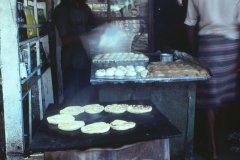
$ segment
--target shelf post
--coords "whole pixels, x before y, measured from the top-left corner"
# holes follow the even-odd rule
[[[1,51],[2,67],[1,71],[2,73],[2,81],[3,99],[4,115],[5,131],[6,149],[6,153],[7,159],[16,160],[23,156],[23,153],[25,148],[24,139],[23,110],[21,98],[21,94],[22,90],[20,80],[21,82],[20,74],[18,49],[19,51],[18,42],[18,35],[17,14],[16,12],[17,4],[16,0],[5,0],[0,2],[0,22],[1,26],[0,33],[1,40],[0,42],[1,48],[0,53]]]

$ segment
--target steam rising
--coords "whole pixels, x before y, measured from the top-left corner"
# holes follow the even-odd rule
[[[95,28],[89,35],[90,39],[90,47],[92,47],[100,53],[104,53],[119,52],[123,51],[130,52],[133,39],[135,34],[126,31],[121,28],[117,25],[115,24],[107,23]],[[89,51],[90,50],[92,50],[92,48],[85,48],[89,45],[84,45],[85,49]]]

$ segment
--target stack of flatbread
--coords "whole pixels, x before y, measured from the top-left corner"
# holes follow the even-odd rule
[[[60,130],[67,131],[72,131],[80,129],[81,127],[85,125],[84,121],[75,121],[75,117],[71,116],[73,115],[67,114],[58,114],[56,115],[55,115],[47,117],[47,120],[49,124],[58,125],[58,127]]]
[[[151,62],[148,66],[148,70],[147,77],[168,77],[185,76],[210,76],[207,70],[195,64],[189,62],[185,62],[181,60],[177,60],[179,61],[171,62]]]

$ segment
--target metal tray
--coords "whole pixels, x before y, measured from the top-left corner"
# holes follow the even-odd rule
[[[104,69],[112,67],[116,67],[121,65],[124,66],[131,65],[136,66],[140,65],[142,66],[146,66],[148,65],[148,61],[129,61],[127,62],[116,62],[100,63],[92,63],[92,66],[95,68],[99,68]]]
[[[139,73],[137,73],[137,75],[133,77],[129,77],[125,76],[121,77],[104,77],[106,76],[100,77],[96,77],[95,74],[96,70],[99,69],[104,69],[106,68],[102,68],[93,64],[92,63],[91,70],[91,75],[90,82],[94,85],[108,83],[118,84],[118,83],[122,84],[130,82],[137,83],[144,83],[163,82],[181,82],[196,81],[200,81],[209,80],[207,79],[211,78],[211,73],[208,67],[204,61],[202,61],[194,59],[196,61],[191,61],[188,59],[184,58],[184,56],[178,56],[180,57],[175,57],[175,60],[179,59],[199,65],[205,69],[209,72],[209,76],[186,76],[166,77],[147,77],[145,78],[141,77]],[[148,54],[147,56],[149,57],[150,61],[154,59],[153,56],[157,57],[159,61],[159,53],[154,53],[152,54]],[[147,63],[143,65],[146,67],[147,67],[148,63]],[[131,64],[134,66],[137,66],[133,64]]]
[[[151,112],[142,114],[134,114],[126,112],[121,114],[115,114],[104,112],[104,111],[98,114],[94,114],[82,113],[74,117],[77,120],[84,120],[86,125],[87,124],[95,122],[102,121],[109,123],[115,119],[119,119],[136,122],[136,127],[129,130],[123,131],[116,131],[111,129],[107,132],[102,134],[84,134],[79,130],[70,132],[64,131],[59,130],[56,125],[52,125],[47,122],[46,117],[57,114],[61,111],[59,110],[67,106],[56,104],[50,104],[46,111],[43,119],[35,134],[29,147],[27,151],[31,153],[35,152],[54,151],[76,149],[85,150],[91,148],[102,147],[115,148],[120,146],[137,142],[159,139],[166,139],[181,136],[181,132],[173,125],[169,121],[166,116],[163,115],[152,102],[151,100],[142,100],[138,101],[123,101],[113,102],[99,103],[105,106],[109,104],[117,103],[120,104],[124,103],[131,104],[142,104],[151,105],[153,109]]]

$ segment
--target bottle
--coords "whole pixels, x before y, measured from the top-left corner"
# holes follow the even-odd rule
[[[28,7],[23,7],[23,9],[26,19],[26,24],[30,24],[30,19],[29,14]],[[31,28],[27,28],[27,38],[31,38],[32,33]]]
[[[40,53],[42,62],[44,62],[46,59],[46,53],[43,47],[43,45],[41,41],[40,44]]]
[[[23,92],[27,92],[28,90],[28,81],[27,81],[23,84],[22,85],[22,90]]]
[[[18,23],[21,24],[26,24],[26,19],[25,15],[23,11],[23,3],[19,2],[18,3]],[[26,28],[19,28],[20,38],[21,36],[20,40],[28,39],[27,38],[27,33]]]
[[[35,25],[36,23],[36,21],[34,17],[34,8],[33,7],[29,7],[29,12],[30,20],[30,24]],[[32,32],[32,37],[36,37],[37,35],[37,29],[36,28],[32,28],[33,34]]]
[[[17,4],[17,20],[18,24],[22,24],[22,20],[21,9],[21,4],[19,1]],[[19,40],[20,41],[24,40],[23,39],[23,33],[22,28],[19,28],[18,32]]]
[[[38,20],[39,24],[43,24],[46,23],[46,19],[44,15],[44,10],[42,9],[38,9]],[[47,33],[46,28],[44,25],[43,27],[39,28],[39,34],[42,35],[46,34]]]
[[[23,3],[21,3],[20,6],[21,18],[21,22],[22,24],[26,24],[26,17],[23,10]],[[27,39],[27,29],[26,28],[22,28],[22,33],[23,39]]]

